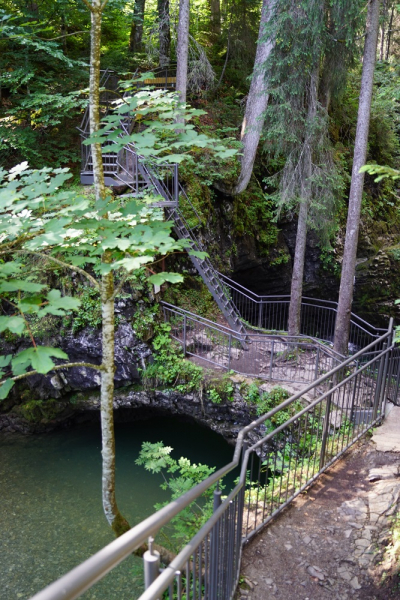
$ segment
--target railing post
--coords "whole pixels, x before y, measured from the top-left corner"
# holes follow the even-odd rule
[[[332,398],[332,394],[328,394],[326,401],[326,409],[323,429],[321,446],[319,467],[320,471],[322,469],[325,463],[325,459],[327,439],[329,434],[330,424],[330,415]],[[331,390],[334,386],[332,381],[331,386]]]
[[[220,533],[220,523],[218,520],[213,528],[211,538],[210,565],[210,589],[209,600],[217,600],[218,594],[218,584],[220,575],[219,570]],[[221,504],[221,492],[218,487],[214,492],[213,503],[213,512],[215,513]]]
[[[387,380],[389,364],[389,358],[392,353],[392,350],[385,355],[383,376],[381,383],[381,392],[380,396],[379,405],[381,408],[381,417],[385,417],[386,402],[387,396],[386,390],[387,388],[388,382]]]
[[[178,164],[174,164],[174,197],[176,205],[177,207],[179,203],[179,190],[178,171]]]
[[[148,589],[152,583],[156,580],[159,574],[160,566],[160,554],[156,551],[152,549],[152,545],[154,540],[152,537],[149,537],[148,544],[149,549],[143,554],[144,571],[145,589]]]
[[[384,374],[383,378],[382,395],[380,402],[381,406],[381,414],[385,417],[386,404],[387,398],[387,393],[385,393],[387,385],[389,385],[391,378],[392,365],[393,349],[387,353],[386,357]],[[392,346],[394,342],[393,327],[393,318],[390,318],[388,332],[389,330],[390,336],[387,341],[388,346]],[[390,362],[390,368],[389,365],[389,360]],[[388,370],[390,371],[388,374]]]
[[[229,334],[229,338],[228,355],[228,371],[230,371],[231,359],[231,352],[232,338],[232,334]]]
[[[135,168],[135,172],[136,190],[137,195],[139,192],[139,187],[138,174],[139,176],[138,169],[138,156],[136,152],[135,152],[134,156],[135,156],[134,160]]]
[[[318,379],[319,360],[320,356],[320,348],[321,347],[317,346],[317,352],[315,368],[314,375],[314,380]]]
[[[259,306],[258,324],[258,327],[261,328],[262,328],[262,324],[263,308],[263,303],[261,299]]]
[[[386,364],[386,360],[387,356],[386,354],[380,358],[379,365],[375,393],[374,399],[372,420],[373,422],[377,417],[378,410],[382,393],[383,373],[384,375]],[[386,351],[387,344],[385,343],[383,347],[382,351]]]
[[[186,355],[186,333],[187,317],[185,313],[184,317],[183,330],[183,351],[185,357]]]
[[[271,382],[272,378],[273,363],[274,353],[274,340],[275,342],[274,338],[272,341],[271,348],[271,356],[269,374],[269,379]]]

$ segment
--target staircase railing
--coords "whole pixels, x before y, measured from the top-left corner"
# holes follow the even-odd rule
[[[319,340],[302,336],[291,337],[261,333],[245,333],[244,337],[233,330],[167,303],[161,302],[165,321],[171,325],[171,337],[181,344],[184,354],[195,358],[199,364],[229,371],[269,381],[309,384],[344,361],[345,357],[338,354]],[[354,361],[348,368],[354,370],[358,365]]]
[[[138,600],[158,600],[166,593],[179,600],[232,600],[239,580],[242,546],[305,489],[309,486],[353,444],[380,421],[384,414],[387,392],[390,354],[392,350],[392,321],[388,332],[311,384],[241,430],[238,436],[232,461],[202,482],[136,526],[60,579],[34,596],[34,600],[73,600],[81,595],[151,537],[150,541],[173,519],[209,490],[214,492],[214,512],[197,533],[164,570],[159,574],[157,557],[152,550],[145,554],[146,589]],[[239,468],[239,481],[223,500],[221,494],[224,477]],[[325,390],[311,403],[302,401],[303,396],[321,387]],[[356,360],[359,367],[348,375],[348,367]],[[365,356],[373,357],[365,362]]]
[[[244,321],[253,327],[271,331],[283,332],[287,330],[288,315],[290,300],[290,295],[261,296],[251,291],[224,275],[220,273],[219,276],[229,290],[232,298],[236,305]],[[300,334],[314,337],[327,342],[332,342],[334,338],[335,325],[337,310],[337,302],[303,297],[302,301]],[[372,325],[352,312],[351,317],[349,344],[349,352],[353,353],[381,336],[385,330]]]

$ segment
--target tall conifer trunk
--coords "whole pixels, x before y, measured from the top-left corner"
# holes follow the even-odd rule
[[[133,53],[142,51],[142,45],[143,27],[145,8],[145,0],[135,0],[134,13],[134,17],[132,21],[131,28],[129,44],[129,50]]]
[[[170,15],[169,0],[157,0],[157,4],[159,24],[159,67],[167,67],[170,63],[170,43],[171,39],[170,32]]]
[[[273,48],[274,44],[270,39],[264,39],[265,31],[266,27],[274,13],[276,0],[263,0],[257,48],[253,72],[241,133],[241,140],[243,144],[240,175],[236,184],[232,189],[227,190],[223,190],[235,195],[239,194],[245,190],[250,180],[252,173],[257,150],[265,118],[265,113],[268,103],[269,97],[267,91],[268,83],[266,77],[265,63],[269,57]]]
[[[346,232],[339,296],[338,309],[335,328],[334,350],[342,354],[347,354],[348,346],[356,260],[364,177],[364,173],[359,173],[366,160],[374,74],[378,37],[380,0],[369,0],[368,9],[362,75],[353,163]]]
[[[295,251],[292,274],[291,289],[291,295],[289,308],[288,329],[289,335],[298,336],[300,332],[302,294],[306,245],[308,211],[311,199],[312,157],[312,130],[317,111],[319,69],[317,67],[311,75],[309,103],[307,119],[308,123],[308,131],[307,138],[304,142],[303,154],[304,192],[303,196],[300,201]]]

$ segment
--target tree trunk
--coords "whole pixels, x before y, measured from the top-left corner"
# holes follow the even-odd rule
[[[356,135],[354,151],[352,174],[344,251],[339,296],[338,309],[335,328],[334,350],[342,354],[347,354],[349,337],[350,323],[357,250],[362,196],[364,179],[364,173],[360,173],[360,169],[366,162],[367,149],[374,73],[376,58],[379,24],[379,14],[380,0],[370,0],[368,8],[365,44],[364,48],[363,65]]]
[[[129,44],[129,50],[133,53],[142,51],[142,42],[143,28],[145,8],[145,0],[135,0],[134,13],[131,28]]]
[[[186,102],[187,86],[188,60],[189,34],[190,4],[190,0],[180,0],[179,5],[178,39],[177,40],[177,60],[176,83],[176,89],[179,94],[181,102]]]
[[[309,200],[305,198],[301,200],[298,218],[295,252],[293,264],[291,286],[291,293],[289,309],[288,326],[288,334],[291,336],[297,336],[300,332],[301,308],[304,268],[306,244],[307,230],[307,224]]]
[[[387,62],[389,60],[392,31],[394,15],[395,10],[395,6],[393,6],[391,10],[391,15],[388,28],[387,37],[386,59]]]
[[[92,0],[91,9],[91,41],[90,64],[89,101],[90,134],[91,136],[97,132],[100,128],[100,66],[101,32],[102,10],[100,0]],[[106,193],[104,181],[104,176],[101,147],[101,143],[91,144],[95,194],[96,202],[105,198]]]
[[[103,508],[107,519],[116,535],[120,535],[129,529],[129,525],[119,512],[115,497],[115,451],[113,409],[114,383],[114,301],[112,297],[114,291],[113,276],[112,272],[102,276],[101,289],[102,315],[102,360],[101,383],[101,415],[102,437],[102,492]],[[99,110],[100,98],[99,88],[100,80],[100,58],[102,7],[101,0],[92,0],[90,5],[91,13],[91,46],[89,99],[90,105],[90,135],[96,133],[100,127],[100,114]],[[101,148],[101,144],[91,144],[94,180],[95,196],[96,202],[104,200],[106,196]],[[108,262],[108,255],[103,256],[104,262]]]
[[[295,251],[292,274],[291,289],[291,296],[289,308],[288,329],[288,334],[294,336],[299,335],[300,331],[302,294],[306,245],[308,211],[311,199],[312,157],[312,130],[317,111],[318,87],[319,70],[317,67],[311,76],[309,105],[307,118],[308,124],[308,132],[307,137],[304,142],[303,156],[302,160],[305,185],[304,188],[304,197],[301,199],[298,220]]]
[[[170,23],[169,0],[157,0],[157,4],[159,24],[159,67],[167,67],[170,63]]]
[[[211,21],[210,26],[211,24],[211,32],[215,38],[216,37],[221,35],[221,15],[220,0],[210,0]]]
[[[106,517],[114,532],[118,536],[129,530],[129,524],[122,516],[117,506],[115,494],[115,444],[113,410],[114,384],[114,330],[115,326],[114,317],[114,302],[113,297],[114,289],[113,276],[112,272],[102,276],[101,288],[102,316],[102,362],[101,383],[101,416],[102,438],[102,493],[103,507]]]
[[[386,29],[385,29],[388,10],[387,9],[387,0],[383,0],[382,13],[382,21],[381,34],[380,55],[380,60],[383,61],[384,59],[384,49],[385,39]]]
[[[252,78],[246,106],[245,116],[242,124],[241,139],[243,145],[241,163],[241,171],[237,182],[235,186],[231,188],[227,188],[220,184],[216,186],[223,191],[230,194],[235,195],[239,194],[245,190],[250,180],[252,173],[257,150],[265,118],[265,113],[268,103],[268,99],[265,63],[270,55],[274,44],[270,39],[263,41],[264,32],[267,24],[273,15],[276,0],[263,0],[257,48]]]

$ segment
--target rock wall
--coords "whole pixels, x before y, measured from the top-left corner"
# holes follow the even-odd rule
[[[180,394],[172,390],[156,391],[139,390],[131,388],[121,388],[116,390],[114,401],[114,413],[116,421],[129,421],[146,418],[163,413],[180,417],[193,419],[200,424],[207,427],[223,436],[228,443],[234,444],[239,431],[255,418],[255,410],[240,396],[239,387],[237,383],[233,401],[226,401],[217,405],[198,394]],[[69,427],[75,424],[100,418],[100,402],[98,392],[86,393],[80,392],[74,396],[72,403],[66,399],[60,400],[58,404],[59,414],[53,418],[44,418],[39,422],[33,423],[22,417],[16,406],[6,414],[0,415],[0,432],[43,433],[62,427]],[[252,434],[255,441],[264,430],[262,426]]]

